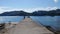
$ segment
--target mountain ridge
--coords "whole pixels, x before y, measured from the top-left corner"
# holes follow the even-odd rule
[[[57,10],[52,10],[48,11],[42,10],[35,11],[31,13],[26,12],[22,10],[18,11],[15,11],[5,12],[1,14],[0,15],[1,16],[60,16],[60,9],[55,9]]]

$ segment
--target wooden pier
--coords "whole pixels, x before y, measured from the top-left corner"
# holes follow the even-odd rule
[[[34,21],[30,18],[25,18],[25,19],[21,21],[21,22],[16,25],[15,26],[14,28],[10,28],[7,32],[4,33],[6,34],[54,34],[54,33],[50,31],[46,28],[40,24],[39,26],[35,21]]]

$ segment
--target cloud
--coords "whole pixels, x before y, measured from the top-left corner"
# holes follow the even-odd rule
[[[43,10],[47,11],[51,10],[55,10],[59,7],[47,7],[43,8],[45,7],[41,7],[39,8],[34,8],[24,9],[24,11],[29,12],[35,12],[33,11]]]
[[[14,8],[8,7],[4,7],[0,6],[0,13],[12,11],[21,10],[21,9]]]
[[[45,7],[35,8],[17,8],[5,7],[1,7],[0,5],[0,13],[6,12],[9,11],[7,12],[12,11],[16,11],[23,10],[23,11],[31,13],[32,12],[39,10],[44,10],[48,11],[49,10],[54,10],[58,8],[56,7],[47,7],[43,8]]]
[[[54,0],[55,3],[59,2],[57,1],[59,0]]]

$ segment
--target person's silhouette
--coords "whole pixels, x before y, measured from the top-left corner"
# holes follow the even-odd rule
[[[25,20],[25,15],[24,18]]]

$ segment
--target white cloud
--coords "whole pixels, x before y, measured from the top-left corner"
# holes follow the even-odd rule
[[[29,12],[31,12],[41,10],[49,11],[50,10],[55,10],[59,7],[49,7],[43,8],[45,7],[42,7],[38,8],[34,8],[24,9],[24,11]]]
[[[16,8],[4,7],[0,6],[0,13],[7,12],[5,11],[10,11],[21,10]]]
[[[30,13],[34,11],[41,10],[54,10],[58,8],[56,7],[50,7],[42,8],[44,7],[36,8],[17,8],[5,7],[0,7],[0,13],[2,13],[8,11],[17,11],[22,10],[26,12],[30,12]]]
[[[54,0],[55,3],[59,2],[57,1],[59,0]]]

